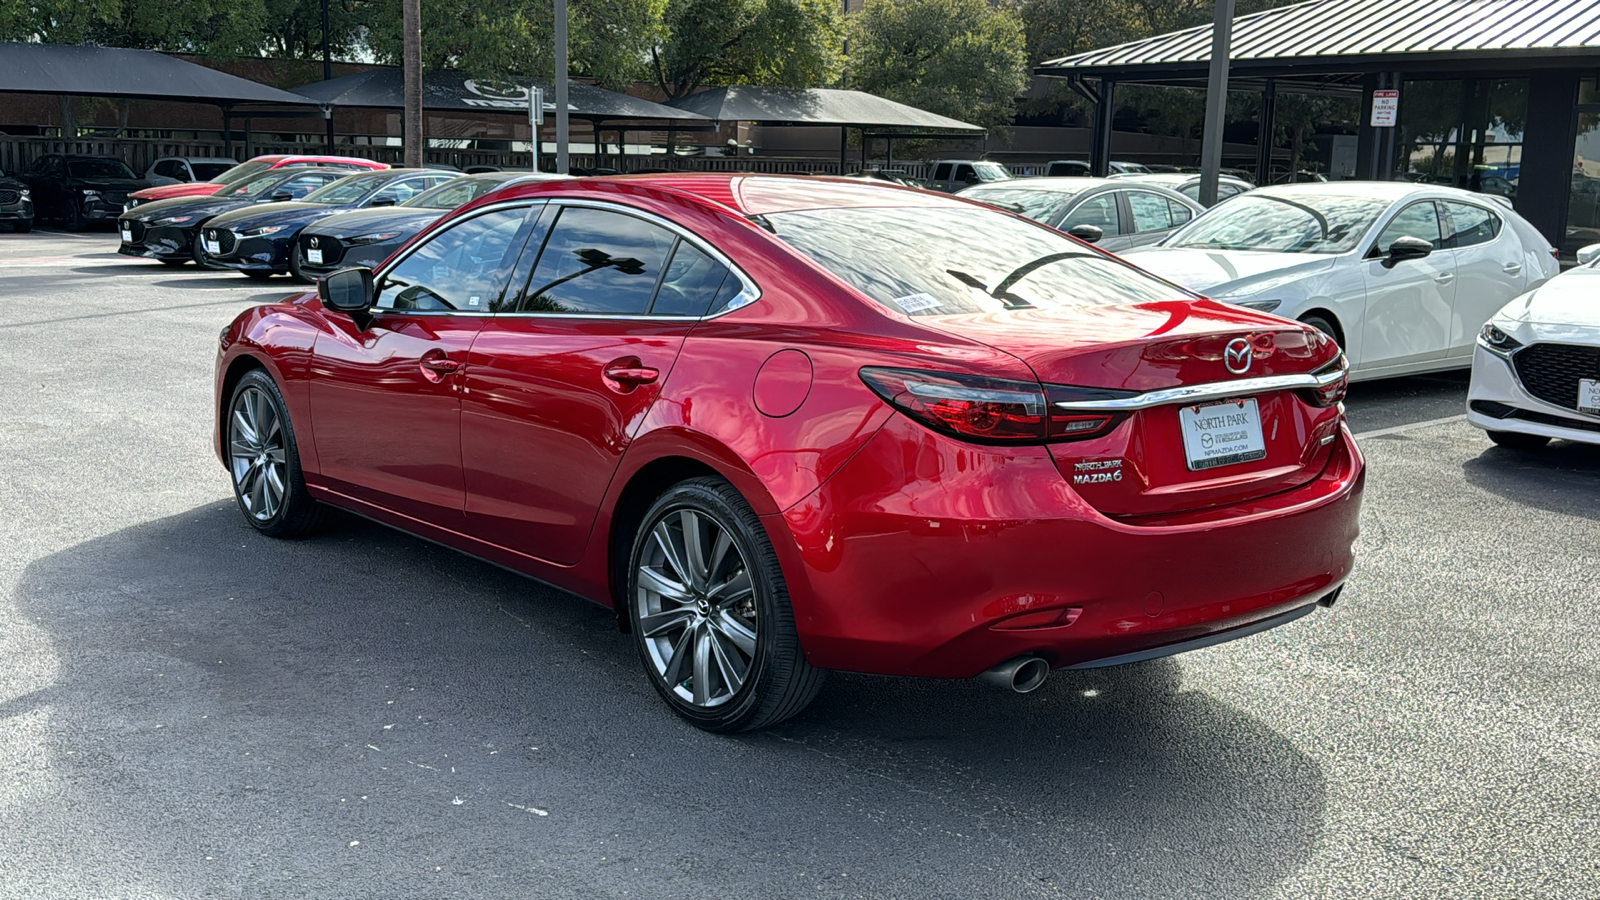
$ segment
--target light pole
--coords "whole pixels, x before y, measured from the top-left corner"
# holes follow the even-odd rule
[[[1202,145],[1199,203],[1210,208],[1217,200],[1223,142],[1230,59],[1231,25],[1234,9],[1234,0],[1216,0]]]
[[[567,14],[567,0],[555,0],[555,67],[554,78],[557,150],[556,155],[556,174],[569,175],[568,57]]]
[[[321,15],[323,70],[324,81],[331,80],[331,64],[329,26],[329,0],[321,0]],[[332,109],[330,105],[323,110],[326,128],[326,150],[331,154],[334,150],[334,125],[332,117]]]

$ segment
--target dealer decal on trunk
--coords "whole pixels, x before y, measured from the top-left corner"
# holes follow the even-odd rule
[[[1123,460],[1119,459],[1085,461],[1074,464],[1073,484],[1084,484],[1114,482],[1121,481],[1123,476],[1122,467]]]

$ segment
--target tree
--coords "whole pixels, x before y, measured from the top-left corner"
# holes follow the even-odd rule
[[[992,7],[984,0],[876,0],[852,17],[849,69],[852,87],[947,116],[987,127],[1003,127],[1014,119],[1017,96],[1025,89],[1028,77],[1026,47],[1020,16],[1010,7]]]
[[[671,99],[681,98],[706,86],[754,84],[804,88],[830,83],[838,70],[844,31],[834,0],[666,0],[661,30],[649,57],[656,85]]]

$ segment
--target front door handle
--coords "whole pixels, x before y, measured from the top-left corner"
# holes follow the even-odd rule
[[[419,363],[423,376],[432,383],[438,383],[445,377],[460,370],[462,363],[458,360],[449,358],[442,351],[435,349],[429,351],[420,358]]]
[[[604,377],[618,389],[625,393],[640,385],[653,383],[659,378],[660,372],[655,368],[646,366],[635,356],[612,361],[603,368]]]
[[[1436,284],[1447,285],[1453,281],[1455,276],[1450,273],[1442,273],[1435,277]]]
[[[1509,275],[1514,275],[1519,274],[1522,270],[1521,264],[1517,263],[1507,263],[1503,268],[1504,272]]]

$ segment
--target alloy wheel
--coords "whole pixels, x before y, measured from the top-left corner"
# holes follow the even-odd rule
[[[646,653],[655,673],[676,696],[698,708],[715,708],[732,699],[745,684],[754,667],[759,629],[757,597],[747,561],[729,529],[703,510],[679,507],[667,510],[649,526],[648,540],[638,558],[637,582],[638,625]]]
[[[282,419],[272,399],[261,389],[251,386],[238,392],[230,412],[230,435],[229,446],[230,468],[239,498],[248,515],[261,523],[272,519],[282,507],[287,487],[287,460]]]

